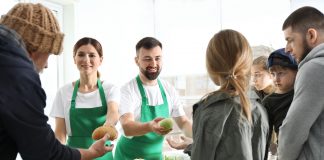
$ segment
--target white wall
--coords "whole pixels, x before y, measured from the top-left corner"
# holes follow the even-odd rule
[[[146,36],[153,36],[159,39],[163,44],[164,58],[164,64],[162,76],[182,75],[191,74],[205,74],[205,49],[210,38],[221,29],[229,28],[237,30],[243,33],[248,39],[252,46],[261,44],[277,48],[283,47],[285,43],[281,29],[281,24],[290,11],[289,1],[275,0],[248,0],[244,1],[230,0],[139,0],[121,0],[117,1],[113,0],[108,0],[104,1],[98,0],[87,1],[83,0],[79,0],[75,6],[75,41],[84,36],[91,36],[97,39],[102,43],[104,51],[104,63],[100,69],[103,78],[113,83],[122,84],[135,76],[138,72],[137,66],[134,64],[135,46],[138,40]],[[66,73],[68,77],[67,81],[73,80],[79,76],[70,58],[70,68]],[[71,52],[64,55],[71,56]]]
[[[100,69],[102,75],[102,79],[121,85],[135,76],[138,72],[137,66],[134,64],[135,46],[138,40],[146,36],[153,36],[159,39],[163,44],[164,58],[164,64],[162,76],[182,75],[191,74],[205,74],[205,49],[210,38],[221,29],[229,28],[237,30],[243,33],[248,39],[252,46],[262,44],[276,48],[283,47],[284,43],[283,36],[281,30],[281,25],[290,10],[289,0],[247,0],[243,1],[231,0],[122,0],[70,0],[66,1],[58,0],[50,0],[63,5],[63,30],[65,34],[63,58],[60,71],[59,86],[73,81],[79,77],[78,72],[72,58],[72,49],[75,42],[86,35],[97,39],[102,43],[104,52],[104,62]],[[5,5],[10,6],[9,1],[1,0],[6,1]]]
[[[0,0],[1,7],[0,8],[0,15],[2,15],[8,12],[13,5],[16,4],[16,0]]]
[[[99,40],[103,47],[104,57],[103,65],[99,69],[103,79],[107,80],[114,83],[121,84],[127,80],[135,76],[137,69],[134,62],[135,52],[135,43],[141,38],[145,36],[154,36],[154,28],[153,24],[154,18],[153,16],[154,10],[152,1],[140,0],[132,1],[134,0],[107,0],[103,1],[99,0],[91,1],[79,1],[75,6],[75,42],[79,39],[85,36],[89,36]],[[78,74],[74,74],[74,79],[78,78]],[[71,64],[70,68],[77,68]],[[72,52],[67,54],[72,56]]]
[[[303,6],[310,6],[314,7],[318,9],[322,12],[324,12],[324,1],[322,0],[291,0],[291,12]]]
[[[222,5],[222,24],[223,28],[233,28],[238,30],[244,34],[252,46],[263,45],[267,46],[272,47],[276,49],[284,47],[285,42],[283,36],[281,29],[282,24],[285,19],[288,15],[290,10],[290,5],[288,0],[246,0],[242,1],[230,0],[223,0]]]
[[[216,32],[221,29],[220,27],[219,4],[219,0],[156,0],[156,19],[155,23],[156,33],[156,37],[160,39],[164,45],[164,70],[162,75],[167,76],[182,75],[205,74],[205,51],[209,40],[213,35]]]

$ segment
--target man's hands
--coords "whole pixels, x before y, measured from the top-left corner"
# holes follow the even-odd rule
[[[94,143],[88,148],[90,149],[79,149],[79,150],[81,154],[81,160],[91,160],[102,156],[106,153],[112,151],[114,146],[113,145],[109,146],[106,146],[105,144],[109,137],[109,136],[107,133],[105,136]]]
[[[152,132],[154,132],[160,135],[165,135],[169,133],[169,132],[173,130],[171,129],[165,129],[165,128],[160,126],[159,123],[160,121],[164,119],[165,118],[158,118],[160,117],[156,118],[153,120],[149,122],[150,130],[151,128]]]
[[[180,136],[181,140],[180,142],[172,139],[172,138],[169,137],[166,139],[169,145],[173,148],[179,150],[185,149],[188,145],[193,143],[193,142],[192,138],[184,137],[186,136],[181,136],[181,138]]]

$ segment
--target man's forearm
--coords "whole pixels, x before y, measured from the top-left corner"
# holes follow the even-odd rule
[[[192,125],[190,121],[188,121],[183,125],[182,130],[185,135],[186,136],[192,138]]]
[[[179,127],[186,136],[192,138],[192,122],[185,116],[181,116],[179,117],[175,117],[174,119]]]
[[[152,132],[152,130],[149,123],[151,122],[143,123],[134,121],[130,121],[128,122],[127,122],[123,124],[122,124],[124,131],[125,135],[128,136],[140,136],[145,134],[149,132]]]

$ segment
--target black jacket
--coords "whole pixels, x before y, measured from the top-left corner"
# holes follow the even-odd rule
[[[0,110],[0,160],[12,160],[16,158],[18,151],[24,160],[40,160],[57,159],[80,160],[80,154],[78,150],[69,148],[63,145],[56,139],[51,127],[47,124],[48,118],[44,113],[44,108],[46,105],[46,95],[42,87],[38,73],[35,71],[32,63],[29,59],[23,43],[19,36],[13,31],[0,24]]]
[[[284,120],[292,102],[294,94],[294,90],[292,88],[292,90],[284,94],[281,94],[273,93],[267,96],[263,99],[262,103],[267,110],[269,118],[269,126],[275,130],[276,134],[280,133],[279,132],[279,129],[282,124],[283,120]]]

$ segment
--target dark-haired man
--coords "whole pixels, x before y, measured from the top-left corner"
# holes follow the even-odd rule
[[[171,130],[166,129],[158,124],[163,118],[172,117],[180,128],[183,129],[185,134],[190,137],[192,136],[192,124],[185,115],[181,102],[175,88],[165,81],[158,78],[162,68],[162,44],[156,39],[152,37],[145,37],[138,42],[136,46],[136,53],[135,62],[139,68],[139,75],[126,84],[121,89],[120,116],[120,120],[125,134],[119,139],[115,154],[115,160],[122,160],[140,158],[156,160],[162,159],[162,147],[165,134],[169,133]]]
[[[296,60],[299,65],[294,87],[295,92],[293,100],[280,129],[279,138],[279,148],[278,152],[279,160],[324,160],[324,103],[323,99],[324,93],[324,24],[324,15],[318,10],[312,7],[302,7],[291,13],[285,21],[282,28],[287,42],[286,47],[286,52],[289,52]]]

